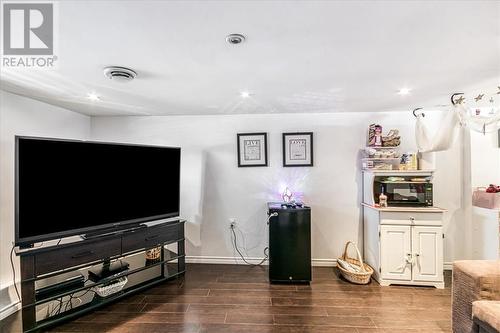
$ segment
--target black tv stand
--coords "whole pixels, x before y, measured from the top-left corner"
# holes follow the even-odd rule
[[[20,256],[22,317],[23,332],[37,332],[84,314],[132,294],[185,274],[184,220],[148,222],[143,226],[89,239],[78,239],[73,242],[56,245],[45,245],[26,249],[16,248],[16,255]],[[93,289],[113,283],[120,276],[129,278],[122,290],[106,297],[100,297]],[[159,260],[152,262],[146,259],[145,250],[161,247]],[[68,285],[67,279],[79,274],[83,275],[83,282]],[[57,304],[69,301],[72,306],[57,310]],[[54,293],[40,293],[49,282]],[[178,244],[175,252],[165,248],[169,244]],[[127,263],[117,264],[125,256]],[[89,277],[93,274],[97,277],[94,281]],[[80,301],[71,303],[77,296]]]
[[[119,226],[103,229],[93,232],[85,234],[84,233],[81,237],[84,239],[90,239],[111,235],[117,233],[127,232],[134,231],[134,230],[147,227],[147,225],[143,223],[137,224],[119,225]]]

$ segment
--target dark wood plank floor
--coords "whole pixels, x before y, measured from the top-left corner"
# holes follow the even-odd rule
[[[54,328],[49,332],[173,333],[177,332],[194,333],[226,333],[230,332],[263,333],[271,332],[282,333],[328,332],[337,333],[369,333],[396,332],[406,333],[415,332],[424,333],[451,332],[450,312],[451,307],[450,277],[447,273],[447,288],[441,291],[433,288],[399,286],[381,287],[375,282],[365,286],[352,285],[338,277],[333,268],[314,268],[312,285],[269,285],[267,278],[267,268],[236,265],[212,265],[190,264],[185,277],[161,285],[75,320]],[[20,332],[19,315],[15,315],[3,322],[3,332]]]

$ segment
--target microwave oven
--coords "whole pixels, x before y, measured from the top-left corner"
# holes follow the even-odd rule
[[[420,182],[402,181],[394,182],[380,181],[374,180],[374,197],[375,203],[379,204],[379,197],[382,192],[387,196],[387,206],[393,206],[420,207],[424,206],[428,207],[433,206],[433,185],[429,182]]]

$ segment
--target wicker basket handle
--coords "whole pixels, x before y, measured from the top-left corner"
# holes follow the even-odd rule
[[[350,241],[348,241],[345,246],[343,255],[342,257],[344,261],[345,261],[347,257],[347,253],[349,245],[352,244],[354,247],[357,253],[357,258],[361,265],[361,271],[363,272],[367,272],[364,264],[363,259],[357,246],[354,242]]]

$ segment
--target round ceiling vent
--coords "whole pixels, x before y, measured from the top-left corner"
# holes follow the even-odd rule
[[[104,68],[104,75],[108,78],[112,80],[121,81],[130,81],[136,78],[137,74],[135,71],[129,68],[118,66],[109,66]]]
[[[233,45],[239,44],[244,42],[246,38],[244,35],[240,34],[231,34],[226,37],[226,41],[231,44],[235,44]]]

